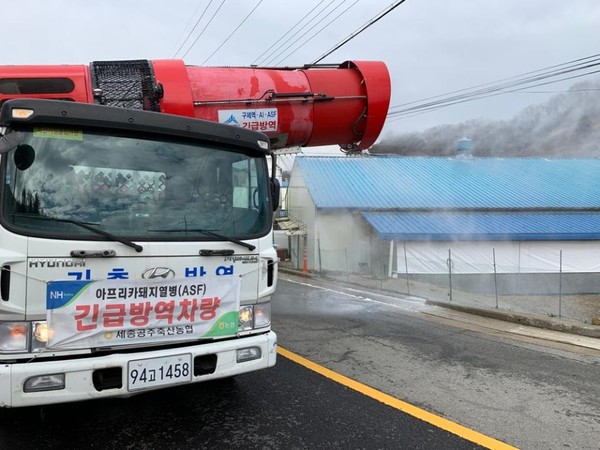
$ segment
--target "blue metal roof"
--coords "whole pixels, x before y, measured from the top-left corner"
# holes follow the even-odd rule
[[[364,212],[363,216],[379,234],[380,239],[387,240],[509,240],[573,240],[600,239],[600,213],[584,212],[578,213],[540,212],[421,212],[417,213],[403,212]]]
[[[499,209],[600,208],[600,160],[500,158],[471,158],[378,156],[360,157],[315,157],[297,156],[296,162],[304,178],[310,194],[317,208],[344,208],[376,210],[463,209]]]

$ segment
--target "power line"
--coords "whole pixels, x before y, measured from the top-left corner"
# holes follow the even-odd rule
[[[556,80],[548,81],[543,83],[539,83],[534,85],[507,91],[496,92],[481,96],[471,98],[467,98],[449,103],[437,105],[438,106],[429,106],[418,109],[414,109],[411,111],[398,111],[400,112],[389,113],[387,117],[393,119],[405,118],[424,113],[437,110],[442,108],[459,104],[505,94],[518,92],[529,88],[552,84],[563,81],[570,80],[598,73],[600,73],[600,69],[582,74],[567,77]]]
[[[550,67],[563,67],[563,69],[544,72],[538,75],[524,78],[519,76],[508,78],[512,82],[505,82],[494,85],[488,83],[478,86],[488,86],[487,88],[474,90],[467,92],[470,89],[463,89],[455,92],[465,92],[464,94],[445,97],[441,96],[429,97],[432,98],[440,98],[439,100],[427,102],[411,102],[410,104],[419,103],[414,106],[402,109],[388,113],[388,117],[403,116],[416,112],[433,110],[443,107],[503,94],[517,92],[534,87],[552,84],[597,73],[599,71],[593,71],[583,74],[565,77],[555,80],[538,83],[540,81],[595,67],[600,65],[600,58],[595,58],[594,56],[577,60],[578,61],[589,60],[584,63],[575,64],[569,66],[570,62]],[[547,69],[541,69],[530,73],[537,73]]]
[[[600,88],[587,88],[585,89],[572,89],[564,90],[542,91],[520,91],[517,93],[526,94],[547,94],[562,93],[566,93],[585,92],[600,91]]]
[[[335,11],[349,0],[343,0],[335,6],[332,10],[328,12],[320,19],[315,23],[305,32],[291,43],[281,50],[281,48],[308,26],[313,22],[309,22],[304,25],[285,41],[282,45],[278,47],[278,52],[273,56],[272,55],[276,52],[271,52],[270,56],[272,57],[264,63],[267,65],[271,63],[279,57],[292,46],[305,36],[309,32],[313,29]],[[311,20],[313,20],[322,15],[325,11],[335,0],[333,0],[322,10]]]
[[[204,27],[188,49],[183,55],[182,58],[185,58],[189,52],[195,45],[204,32],[212,22],[224,4],[226,0],[222,0],[221,4],[219,6],[215,12],[213,14],[206,25]]]
[[[393,10],[405,2],[407,0],[399,0],[394,4],[389,7],[385,10],[380,13],[359,29],[359,30],[354,32],[346,38],[324,54],[312,63],[313,65],[316,64],[329,55],[340,48],[355,37],[371,26]]]
[[[419,105],[401,110],[388,113],[388,117],[401,116],[420,111],[429,111],[466,102],[487,98],[498,95],[517,92],[525,89],[552,84],[593,74],[600,72],[600,70],[596,70],[588,73],[567,77],[559,79],[531,85],[532,81],[525,82],[526,86],[520,88],[508,90],[506,86],[501,87],[488,90],[484,92],[477,92],[467,95],[451,97],[437,102],[432,102]],[[591,66],[591,67],[599,65],[598,63]]]
[[[299,50],[305,45],[327,28],[334,22],[338,19],[356,4],[360,0],[355,0],[353,3],[340,13],[333,19],[314,34],[295,49],[289,53],[284,57],[277,62],[276,65],[281,63],[284,60],[288,58]],[[302,37],[306,35],[313,27],[306,32]]]
[[[317,5],[312,8],[309,12],[298,21],[285,33],[266,50],[254,60],[251,64],[252,65],[260,61],[263,56],[279,43],[280,43],[282,39],[286,36],[314,11],[326,0],[321,0]],[[325,9],[336,0],[331,0],[329,4],[323,9]],[[284,44],[280,44],[279,48]],[[267,56],[268,58],[272,53]]]
[[[191,36],[209,8],[213,1],[214,0],[210,0],[209,2],[196,22],[193,27],[188,33],[188,34],[176,52],[174,53],[173,57],[175,58],[180,51]]]
[[[472,90],[478,88],[492,85],[524,77],[530,75],[549,70],[588,60],[592,60],[600,56],[600,54],[595,54],[590,56],[571,60],[564,63],[554,65],[517,75],[477,85],[471,87],[453,91],[446,93],[424,98],[420,100],[404,103],[390,107],[390,109],[400,108],[400,107],[422,102],[438,98],[445,97],[449,95]]]
[[[177,39],[173,45],[169,54],[173,54],[173,50],[174,50],[178,42],[180,41],[184,34],[186,29],[188,29],[194,17],[198,11],[202,2],[203,1],[200,1],[197,6],[193,13],[188,20],[188,21],[185,26],[186,27],[183,27],[180,34]],[[177,51],[176,53],[173,55],[176,55]]]
[[[264,0],[259,0],[259,1],[240,23],[222,43],[200,64],[204,65],[213,55],[219,51],[222,47],[238,30],[247,20],[253,13],[263,1]]]

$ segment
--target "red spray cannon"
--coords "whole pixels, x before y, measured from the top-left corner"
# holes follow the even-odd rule
[[[126,61],[93,62],[89,65],[0,66],[0,103],[8,99],[29,97],[67,100],[154,111],[187,116],[258,130],[269,136],[274,149],[295,146],[316,146],[337,144],[346,150],[359,150],[368,148],[375,142],[383,126],[390,102],[390,76],[384,63],[373,61],[349,61],[339,65],[320,65],[295,68],[229,67],[206,67],[186,66],[182,60]]]

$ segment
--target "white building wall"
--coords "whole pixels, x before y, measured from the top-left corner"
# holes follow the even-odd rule
[[[396,267],[392,270],[399,274],[443,274],[448,273],[449,258],[452,262],[452,274],[471,274],[494,273],[494,258],[497,273],[556,273],[561,271],[565,273],[579,273],[600,272],[600,241],[451,241],[436,242],[396,241]]]
[[[374,267],[378,273],[384,270],[383,265],[387,265],[389,249],[388,243],[380,241],[371,228],[362,217],[360,213],[347,210],[318,210],[313,203],[301,172],[295,167],[292,171],[287,192],[287,205],[289,218],[301,220],[307,226],[307,260],[308,270],[325,270],[359,273],[372,273]],[[294,266],[299,269],[303,268],[304,240],[293,235],[290,239],[290,258]]]
[[[317,257],[317,269],[358,273],[372,273],[374,267],[381,265],[380,261],[382,257],[387,261],[387,246],[384,245],[385,255],[381,255],[380,242],[359,212],[343,210],[330,210],[324,211],[318,210],[316,223],[317,238],[315,250]]]
[[[301,172],[295,163],[291,173],[289,183],[286,194],[286,204],[289,217],[293,220],[298,220],[306,227],[307,233],[307,246],[308,266],[309,270],[316,268],[314,251],[309,250],[314,247],[315,237],[315,232],[316,208],[309,193],[304,179]],[[290,236],[290,259],[293,265],[299,269],[303,269],[304,247],[305,242],[303,236]]]

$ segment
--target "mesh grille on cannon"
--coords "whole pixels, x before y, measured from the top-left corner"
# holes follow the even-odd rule
[[[131,60],[129,61],[95,61],[90,64],[91,77],[94,90],[100,89],[101,94],[97,99],[99,103],[110,106],[141,110],[160,111],[158,90],[155,84],[153,70],[148,60]]]

